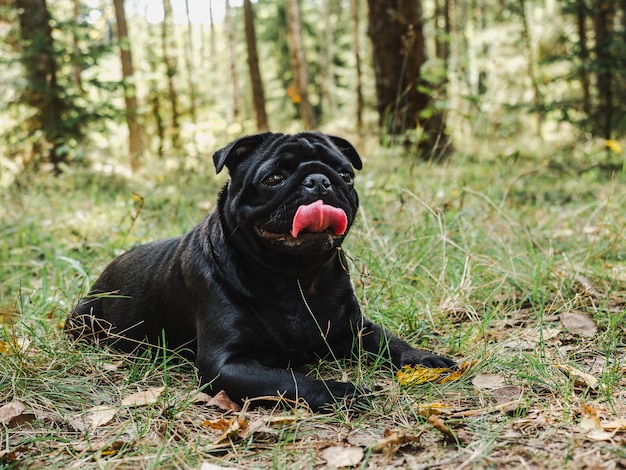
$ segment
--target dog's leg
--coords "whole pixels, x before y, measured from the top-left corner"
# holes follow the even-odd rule
[[[214,391],[225,390],[231,399],[240,403],[247,399],[254,399],[260,397],[280,397],[292,402],[303,398],[313,411],[319,411],[345,399],[358,398],[364,392],[351,383],[327,380],[325,381],[313,379],[293,370],[268,367],[246,361],[247,362],[227,362],[220,368],[218,373],[206,372],[213,369],[201,363],[197,363],[203,384],[209,382]],[[271,405],[272,400],[261,400],[253,400],[253,404],[264,405]]]
[[[380,326],[365,318],[359,330],[360,344],[364,351],[375,356],[382,357],[389,360],[395,368],[400,368],[405,365],[412,365],[419,364],[427,367],[436,368],[440,368],[455,367],[455,362],[448,358],[431,353],[427,351],[416,349],[403,340],[399,338]]]

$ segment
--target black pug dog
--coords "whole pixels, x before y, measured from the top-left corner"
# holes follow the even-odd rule
[[[226,165],[231,177],[220,193],[217,208],[187,235],[138,246],[113,260],[66,321],[66,329],[74,338],[101,341],[129,352],[146,345],[157,345],[164,335],[168,349],[186,348],[193,352],[202,383],[210,383],[213,390],[223,389],[233,401],[241,402],[247,398],[279,396],[290,400],[305,399],[312,410],[319,410],[347,398],[358,398],[364,390],[351,383],[314,379],[292,369],[322,357],[346,358],[360,351],[386,359],[395,369],[411,363],[432,367],[454,367],[453,360],[416,349],[366,318],[361,312],[350,281],[346,259],[340,247],[357,214],[358,198],[354,186],[354,171],[362,168],[361,159],[354,147],[344,139],[315,132],[288,135],[268,132],[241,138],[215,153],[213,158],[218,174]]]

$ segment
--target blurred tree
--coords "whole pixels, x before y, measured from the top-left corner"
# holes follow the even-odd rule
[[[292,101],[298,105],[301,120],[305,129],[315,129],[317,126],[317,119],[309,99],[308,89],[309,83],[309,74],[302,41],[301,21],[299,0],[287,0],[286,4],[287,20],[287,39],[289,50],[291,68],[293,75],[293,90],[291,93]]]
[[[441,158],[447,153],[449,144],[445,129],[445,116],[429,98],[430,84],[421,77],[421,69],[426,60],[426,51],[423,28],[421,1],[407,0],[396,0],[390,1],[368,0],[369,8],[369,32],[372,44],[373,60],[376,83],[377,107],[381,129],[384,135],[401,136],[408,142],[417,137],[417,144],[425,158]]]
[[[82,83],[82,75],[83,69],[82,65],[80,48],[79,44],[80,40],[78,32],[80,30],[76,27],[72,29],[72,44],[73,48],[72,61],[72,82],[80,94],[84,96],[84,91]],[[72,0],[73,12],[72,10],[74,24],[76,25],[80,24],[81,20],[80,16],[81,10],[80,0]]]
[[[187,22],[186,29],[187,34],[185,44],[185,60],[187,76],[187,80],[189,88],[189,107],[192,124],[192,141],[195,148],[195,131],[198,121],[197,117],[196,94],[195,79],[194,81],[195,70],[193,58],[193,31],[189,5],[189,0],[185,0],[185,9]]]
[[[250,0],[244,0],[244,13],[246,37],[248,56],[248,61],[253,101],[255,110],[257,129],[260,132],[268,130],[268,124],[265,106],[265,101],[263,85],[261,74],[259,68],[254,22],[254,15],[252,6]]]
[[[173,53],[176,49],[176,43],[174,39],[173,28],[173,24],[171,0],[163,0],[162,43],[162,58],[166,71],[168,94],[171,110],[171,123],[170,127],[172,143],[172,147],[175,152],[180,149],[180,116],[177,91],[175,85],[175,80],[178,70],[176,58]]]
[[[240,103],[238,83],[237,63],[235,37],[234,23],[232,19],[232,12],[229,0],[225,0],[225,10],[224,23],[227,35],[228,45],[228,53],[230,69],[230,80],[232,96],[232,120],[235,121],[239,118],[240,108],[239,101]]]
[[[356,129],[359,134],[362,132],[363,124],[363,107],[364,103],[363,94],[362,73],[360,49],[360,39],[359,28],[360,30],[359,0],[351,0],[352,39],[355,63],[356,105],[355,117],[356,125]]]
[[[536,61],[532,44],[531,31],[528,20],[527,13],[526,0],[518,0],[519,14],[522,21],[522,38],[525,50],[527,70],[528,77],[530,81],[532,93],[532,110],[536,113],[537,121],[536,133],[542,139],[542,127],[544,119],[544,101],[540,89],[536,71]]]
[[[17,10],[20,28],[21,50],[20,58],[26,79],[26,83],[22,95],[23,101],[36,110],[28,119],[29,132],[33,138],[32,152],[34,161],[49,159],[57,173],[60,171],[60,164],[67,162],[68,155],[64,147],[64,140],[70,136],[75,137],[83,136],[78,121],[65,120],[73,104],[63,99],[67,92],[58,84],[54,43],[51,26],[52,22],[45,0],[14,0],[14,5]]]
[[[577,93],[548,99],[546,105],[547,109],[558,112],[561,119],[575,124],[584,132],[601,137],[608,141],[626,131],[626,108],[623,104],[626,100],[626,19],[626,2],[622,0],[565,0],[561,8],[565,19],[575,32],[575,36],[563,35],[561,42],[561,48],[541,58],[540,64],[567,63],[571,72],[564,75],[553,77],[553,81],[568,83],[576,88]]]
[[[611,49],[614,47],[613,26],[616,5],[614,0],[592,0],[592,16],[595,39],[595,62],[594,66],[598,96],[598,111],[594,117],[595,128],[602,138],[609,140],[612,136],[614,114],[613,91],[614,70],[617,69]]]
[[[138,108],[133,64],[130,44],[124,7],[124,0],[114,0],[114,5],[117,28],[117,36],[119,44],[123,78],[125,106],[126,108],[126,118],[129,134],[129,152],[131,168],[134,170],[139,168],[141,164],[140,160],[143,153],[143,131],[139,121]]]
[[[162,95],[162,91],[160,88],[161,76],[159,72],[159,66],[163,64],[157,48],[146,48],[146,60],[149,72],[147,100],[150,107],[150,113],[154,122],[156,138],[157,157],[163,157],[165,150],[165,126],[163,114]],[[157,29],[158,25],[149,24],[147,30],[147,40],[153,44],[158,44],[160,35]]]

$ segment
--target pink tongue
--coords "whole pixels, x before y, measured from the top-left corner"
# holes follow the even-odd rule
[[[347,216],[343,210],[329,205],[324,204],[321,200],[315,202],[307,205],[303,205],[299,207],[294,217],[292,227],[291,234],[295,239],[301,231],[305,230],[318,233],[324,231],[330,227],[336,235],[340,235],[346,232],[347,226]]]

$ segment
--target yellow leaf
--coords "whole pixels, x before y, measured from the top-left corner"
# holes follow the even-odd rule
[[[437,381],[445,374],[450,372],[450,369],[446,368],[431,368],[420,366],[405,366],[396,373],[399,384],[403,386],[419,385],[424,383]]]
[[[409,386],[418,385],[429,382],[445,383],[459,379],[462,376],[477,362],[475,361],[469,361],[459,365],[458,369],[454,370],[449,368],[430,368],[417,365],[406,365],[396,373],[397,380],[401,386]]]
[[[616,140],[612,139],[609,139],[605,140],[605,147],[611,150],[615,153],[617,154],[621,154],[622,152],[622,147],[620,142]]]

